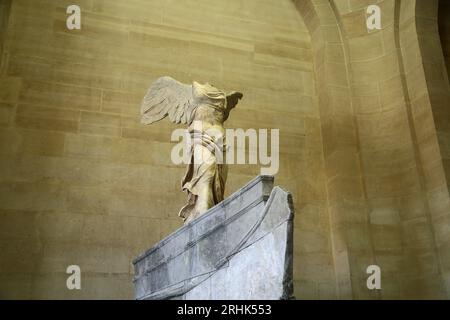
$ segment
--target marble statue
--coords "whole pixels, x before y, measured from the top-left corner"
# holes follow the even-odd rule
[[[186,223],[201,215],[210,208],[223,200],[227,173],[227,166],[225,162],[217,159],[225,159],[225,137],[223,124],[228,118],[230,112],[244,95],[239,92],[232,92],[227,94],[208,83],[202,84],[194,81],[192,85],[183,84],[170,77],[166,76],[158,79],[153,83],[145,96],[141,105],[141,123],[146,124],[151,124],[167,117],[173,122],[179,124],[187,124],[190,137],[189,156],[190,160],[184,177],[182,181],[182,190],[187,192],[187,201],[178,214]],[[194,161],[194,159],[201,159],[201,161]],[[193,156],[200,154],[198,158]],[[210,134],[212,132],[220,134]]]

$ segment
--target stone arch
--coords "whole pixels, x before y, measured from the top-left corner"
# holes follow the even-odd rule
[[[448,296],[447,271],[448,233],[447,229],[449,209],[448,190],[444,169],[446,165],[439,148],[439,128],[444,127],[441,114],[448,79],[441,76],[444,64],[437,32],[437,1],[423,2],[395,0],[376,1],[382,12],[382,29],[369,32],[366,27],[366,3],[346,1],[294,1],[311,35],[327,175],[328,204],[338,298],[443,298]],[[379,294],[367,291],[364,281],[364,267],[371,263],[379,264],[382,270],[385,287]],[[336,84],[343,99],[334,104],[332,89]],[[330,48],[340,48],[336,52]],[[441,141],[441,149],[446,147]]]

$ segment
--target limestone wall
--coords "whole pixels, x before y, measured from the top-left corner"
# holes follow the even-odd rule
[[[2,10],[1,25],[9,17],[7,26],[1,34],[3,52],[1,63],[0,88],[0,292],[0,298],[132,298],[132,258],[183,224],[176,215],[186,198],[179,190],[184,167],[172,165],[170,135],[175,126],[165,121],[145,128],[139,124],[139,104],[149,85],[159,76],[169,75],[181,81],[208,81],[220,88],[243,91],[244,98],[227,122],[229,128],[279,128],[281,147],[280,170],[275,182],[292,192],[297,212],[295,235],[296,239],[295,278],[298,297],[335,298],[334,278],[329,237],[321,132],[314,81],[310,37],[301,17],[290,0],[233,0],[157,0],[110,1],[98,0],[16,0],[2,2],[2,6],[12,5],[10,10]],[[259,174],[259,166],[232,166],[228,179],[227,194],[231,193]],[[80,265],[82,272],[82,291],[66,290],[66,267],[72,264]],[[79,4],[82,11],[82,29],[70,31],[65,27],[67,5]]]
[[[439,139],[439,128],[446,121],[440,107],[446,99],[444,78],[442,78],[442,54],[437,34],[437,1],[376,1],[382,12],[382,29],[369,32],[365,25],[367,1],[295,1],[311,33],[322,124],[333,251],[337,281],[337,289],[339,298],[448,298],[448,238],[450,206],[443,159],[448,144]],[[368,291],[363,280],[367,266],[371,263],[379,265],[382,271],[383,291]]]

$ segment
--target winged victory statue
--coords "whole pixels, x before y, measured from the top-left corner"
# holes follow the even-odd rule
[[[182,182],[182,190],[187,192],[187,201],[178,214],[186,223],[201,215],[209,209],[223,200],[227,173],[227,164],[223,161],[225,150],[225,137],[223,124],[228,118],[230,112],[244,95],[239,92],[232,92],[227,94],[208,83],[202,84],[195,81],[190,85],[184,84],[170,77],[166,76],[156,80],[149,89],[144,98],[141,105],[141,124],[151,124],[167,117],[174,123],[188,125],[188,132],[191,138],[189,145],[189,160],[186,172]],[[198,153],[202,156],[197,158]]]

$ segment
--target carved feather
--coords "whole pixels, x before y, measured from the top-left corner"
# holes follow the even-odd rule
[[[150,124],[163,119],[168,116],[171,121],[175,123],[190,124],[196,107],[193,101],[192,85],[188,85],[181,83],[171,77],[165,76],[156,80],[149,89],[142,102],[141,107],[141,123],[146,124]]]

